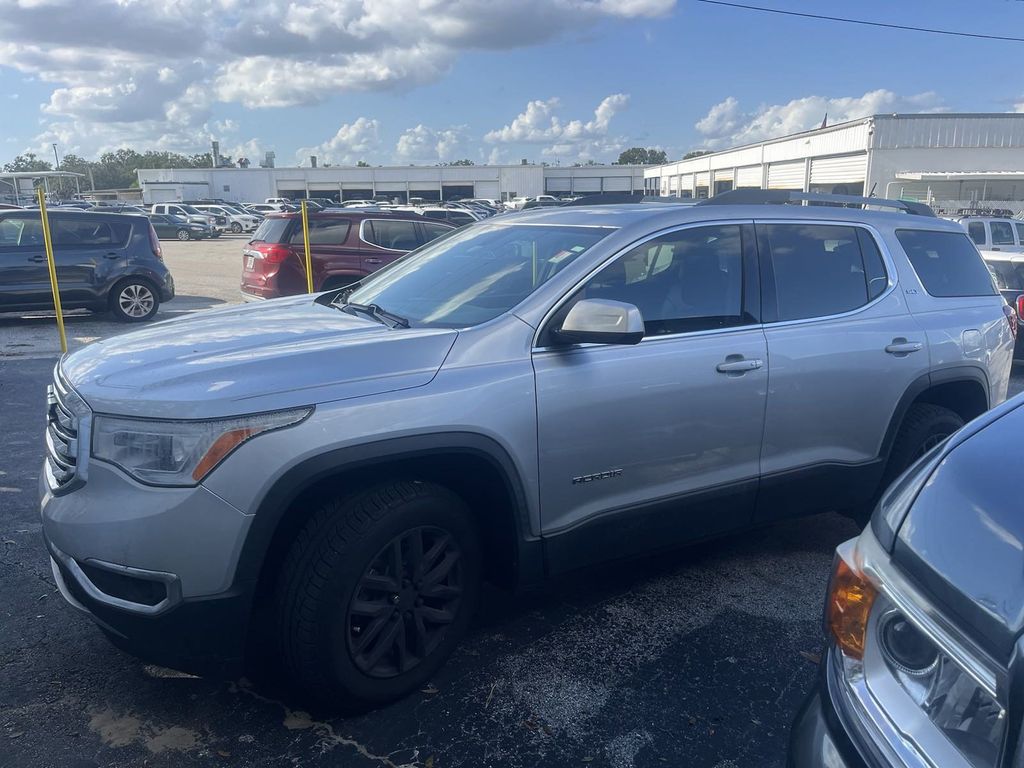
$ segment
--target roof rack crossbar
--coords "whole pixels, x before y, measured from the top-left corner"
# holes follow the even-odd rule
[[[782,204],[802,202],[813,202],[865,206],[876,206],[900,209],[909,214],[932,217],[937,216],[927,204],[910,201],[836,194],[812,193],[784,190],[741,189],[721,193],[713,197],[700,201],[697,205],[737,205]]]

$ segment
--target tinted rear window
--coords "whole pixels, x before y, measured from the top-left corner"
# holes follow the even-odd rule
[[[253,235],[252,242],[259,242],[280,243],[284,241],[286,232],[290,224],[290,220],[285,218],[265,218]]]
[[[957,297],[994,295],[995,289],[991,276],[976,248],[966,234],[946,232],[915,230],[898,230],[896,234],[924,287],[929,294],[936,297]]]
[[[309,241],[311,245],[341,245],[347,240],[351,222],[347,219],[310,219],[309,224]],[[290,239],[293,244],[303,244],[302,226],[296,226]]]
[[[123,247],[127,242],[131,232],[131,224],[122,220],[111,221],[80,217],[70,218],[54,218],[51,222],[53,245],[57,247]]]

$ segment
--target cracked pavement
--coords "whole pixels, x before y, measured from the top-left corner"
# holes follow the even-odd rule
[[[521,595],[488,588],[468,638],[427,688],[387,708],[355,718],[321,719],[287,702],[271,683],[204,680],[145,665],[113,648],[89,621],[65,604],[55,589],[39,534],[36,486],[42,455],[43,392],[55,359],[0,359],[0,676],[0,766],[281,766],[502,766],[528,768],[571,765],[624,768],[657,766],[782,768],[791,720],[814,680],[819,651],[821,602],[834,546],[857,532],[848,520],[833,514],[791,521],[686,550],[588,571]],[[1021,389],[1021,370],[1012,389]]]

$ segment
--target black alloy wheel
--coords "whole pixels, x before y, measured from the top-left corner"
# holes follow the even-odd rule
[[[423,526],[403,531],[377,553],[363,574],[349,604],[346,619],[348,651],[355,666],[366,675],[376,678],[392,678],[414,669],[436,649],[458,613],[464,590],[461,552],[455,537],[439,527]]]

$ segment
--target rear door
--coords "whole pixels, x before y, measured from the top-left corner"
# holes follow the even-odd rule
[[[815,510],[859,505],[870,497],[881,478],[883,438],[902,397],[914,381],[929,372],[929,355],[926,334],[910,313],[897,281],[895,265],[876,233],[863,226],[777,220],[757,222],[768,355],[771,362],[761,463],[762,477],[757,514],[759,520],[796,515]]]
[[[309,218],[308,224],[310,248],[314,279],[314,290],[321,290],[331,277],[347,276],[357,278],[362,275],[361,253],[348,245],[349,236],[352,224],[350,219],[341,217],[325,218]],[[300,265],[300,270],[305,277],[305,259],[302,222],[296,222],[290,240],[290,245],[297,255]]]
[[[27,214],[0,218],[0,309],[19,307],[52,306],[52,299],[40,219],[38,215]]]
[[[991,238],[992,250],[996,251],[1019,252],[1022,250],[1017,240],[1012,221],[1006,220],[993,220],[988,223]]]
[[[75,304],[100,303],[103,299],[105,291],[114,278],[122,274],[127,264],[127,248],[133,227],[126,217],[59,214],[50,214],[50,220],[55,260],[62,301]]]

